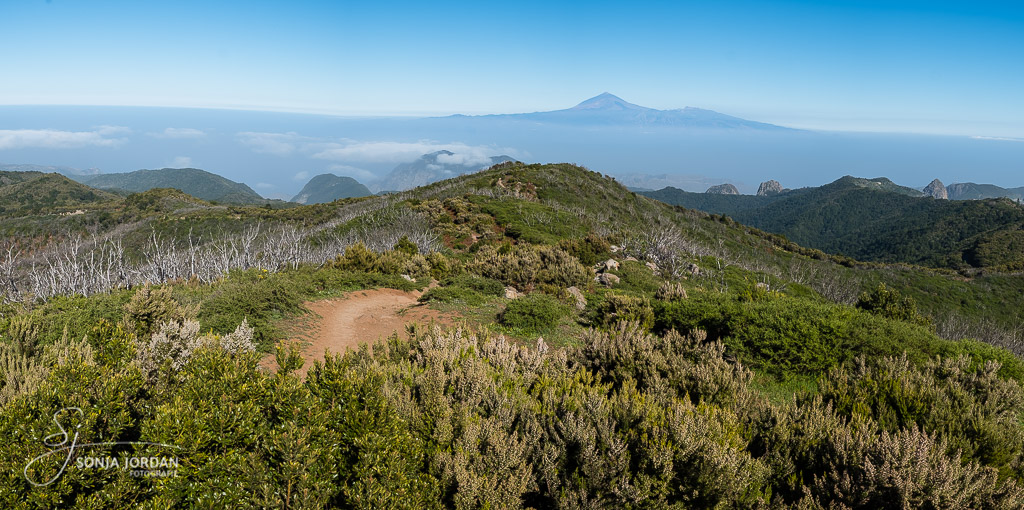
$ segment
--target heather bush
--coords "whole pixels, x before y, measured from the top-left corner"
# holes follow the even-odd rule
[[[675,301],[687,299],[688,295],[684,286],[679,282],[665,281],[659,288],[655,295],[655,298],[662,301]]]
[[[904,429],[918,428],[927,434],[937,434],[952,455],[960,455],[1000,470],[1004,475],[1012,472],[1018,480],[1024,473],[1022,454],[1024,450],[1024,395],[1017,381],[1001,379],[997,375],[999,364],[993,361],[972,369],[968,358],[939,358],[929,361],[921,367],[914,366],[905,355],[897,358],[887,357],[869,361],[861,357],[853,366],[834,369],[820,382],[821,396],[841,414],[868,416],[886,431],[895,432]]]
[[[468,270],[479,275],[497,280],[521,290],[529,291],[542,283],[560,288],[572,286],[582,287],[587,284],[592,275],[578,260],[559,248],[548,246],[516,245],[501,247],[490,245],[479,250],[473,261],[466,266]]]
[[[612,326],[619,322],[632,321],[637,322],[643,330],[650,330],[654,323],[654,311],[648,298],[616,293],[609,293],[595,299],[591,303],[589,316],[591,324],[598,326]]]

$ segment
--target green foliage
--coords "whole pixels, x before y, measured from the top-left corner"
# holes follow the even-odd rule
[[[896,320],[900,320],[920,325],[930,325],[929,319],[920,315],[917,310],[917,304],[911,297],[901,295],[897,290],[887,288],[884,284],[880,284],[877,288],[870,293],[866,292],[861,293],[855,306],[859,308],[878,315]]]
[[[754,301],[743,301],[723,294],[703,293],[685,300],[667,303],[657,302],[655,331],[677,330],[682,332],[706,330],[710,337],[722,339],[730,352],[746,363],[782,377],[788,374],[821,374],[861,354],[871,356],[898,356],[905,351],[914,363],[923,363],[935,354],[950,355],[962,353],[968,344],[943,340],[925,327],[864,312],[846,307],[785,297]],[[1018,359],[1009,370],[1002,373],[1004,377],[1018,374],[1020,364]],[[985,359],[995,359],[996,350],[983,349]],[[1002,357],[1016,358],[1002,350]]]
[[[248,272],[236,274],[234,278],[222,284],[206,299],[202,303],[198,316],[203,329],[220,334],[231,333],[242,321],[247,321],[255,330],[254,341],[261,350],[267,350],[280,335],[274,322],[290,314],[297,314],[301,309],[301,295],[282,277],[275,275],[262,279],[259,270],[253,270]]]
[[[1024,223],[1024,209],[1007,199],[971,200],[935,200],[921,197],[917,191],[896,186],[887,179],[860,179],[845,177],[825,186],[797,190],[769,197],[713,195],[686,192],[669,188],[644,194],[668,203],[697,209],[714,214],[727,214],[741,223],[781,235],[798,244],[867,261],[902,262],[940,267],[961,268],[971,264],[976,267],[1021,268],[1020,241],[1019,231]]]
[[[492,296],[502,296],[504,293],[504,285],[499,281],[493,279],[466,274],[450,277],[442,281],[442,285],[449,286],[460,287],[473,290],[483,295]]]
[[[555,298],[545,294],[537,293],[532,293],[518,299],[512,300],[500,314],[499,321],[504,326],[528,333],[534,333],[545,332],[556,326],[560,319],[569,313],[567,308]]]

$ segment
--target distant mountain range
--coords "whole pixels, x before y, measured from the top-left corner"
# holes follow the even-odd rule
[[[338,199],[368,196],[373,194],[367,187],[350,177],[339,176],[332,174],[321,174],[311,179],[291,201],[301,204],[307,204],[328,203]]]
[[[448,118],[467,118],[487,120],[508,120],[544,123],[578,125],[621,126],[625,125],[662,126],[697,128],[757,130],[793,130],[782,126],[748,120],[705,109],[687,107],[679,109],[661,110],[640,106],[626,101],[612,94],[606,92],[592,98],[588,99],[569,109],[541,112],[475,116],[455,115]]]
[[[885,178],[866,179],[847,176],[829,184],[762,196],[695,193],[669,188],[642,194],[670,204],[728,216],[739,222],[769,232],[783,235],[798,244],[867,261],[888,262],[908,262],[939,267],[961,267],[966,264],[977,267],[1008,267],[1024,262],[1024,253],[1018,248],[1024,241],[1024,206],[1005,199],[963,200],[936,200],[915,189],[900,186]]]
[[[58,173],[67,176],[92,176],[102,173],[98,168],[81,169],[63,166],[51,166],[28,164],[0,164],[0,171],[9,172],[29,172],[52,173]]]
[[[259,204],[271,202],[252,190],[248,185],[230,180],[213,173],[193,168],[166,168],[154,170],[141,170],[125,173],[113,173],[90,176],[74,176],[80,182],[96,188],[108,190],[123,190],[129,192],[141,192],[156,188],[175,188],[195,197],[208,201],[242,204]]]
[[[377,184],[377,190],[382,191],[403,191],[434,182],[481,170],[502,162],[513,161],[511,157],[505,155],[483,158],[457,154],[446,150],[442,150],[424,155],[412,162],[399,164]]]
[[[1024,187],[1012,188],[1007,189],[995,185],[987,184],[965,183],[956,183],[945,186],[950,200],[970,200],[992,198],[1008,198],[1019,201],[1024,199]]]

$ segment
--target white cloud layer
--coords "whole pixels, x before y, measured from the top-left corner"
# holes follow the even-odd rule
[[[170,166],[173,168],[189,168],[193,166],[193,162],[191,157],[183,156],[177,156],[172,162]]]
[[[302,137],[295,133],[241,132],[237,134],[237,140],[241,143],[251,148],[255,153],[267,154],[279,156],[286,156],[290,155],[300,148],[300,145],[308,144],[310,139]]]
[[[339,176],[344,176],[351,177],[363,183],[377,179],[379,176],[368,170],[346,165],[330,165],[329,170],[333,173]]]
[[[446,150],[453,155],[439,155],[438,163],[469,165],[485,165],[490,163],[490,157],[504,154],[515,157],[519,153],[515,149],[460,143],[441,143],[434,141],[401,142],[385,141],[359,141],[350,139],[330,140],[302,136],[296,133],[240,132],[235,136],[239,142],[257,153],[284,157],[296,155],[342,163],[354,178],[357,174],[370,178],[373,174],[359,168],[358,164],[395,164],[413,161],[425,154]]]
[[[163,132],[155,133],[150,133],[150,135],[158,138],[171,139],[196,139],[205,137],[206,133],[202,130],[191,128],[176,128],[168,127]]]
[[[293,176],[293,180],[298,181],[305,181],[309,179],[309,172],[307,171],[300,171]]]
[[[439,143],[430,141],[408,142],[363,142],[351,140],[344,141],[326,144],[323,149],[313,154],[313,158],[337,161],[379,163],[400,163],[412,161],[425,154],[446,150],[455,154],[451,155],[439,155],[438,162],[471,165],[490,164],[490,157],[502,154],[512,154],[516,152],[512,149],[489,146],[475,146],[462,143]]]
[[[55,149],[72,149],[88,147],[116,147],[127,142],[127,138],[116,136],[129,133],[131,129],[114,126],[100,126],[91,131],[67,131],[47,129],[40,129],[0,130],[0,150],[32,148]]]

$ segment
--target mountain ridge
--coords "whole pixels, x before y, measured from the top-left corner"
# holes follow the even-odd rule
[[[345,176],[339,176],[329,173],[314,176],[290,201],[305,205],[332,202],[339,199],[368,196],[373,194],[367,187],[353,178]]]
[[[212,201],[243,204],[260,204],[269,202],[246,184],[230,180],[215,173],[195,168],[164,168],[160,169],[144,169],[131,172],[101,174],[80,180],[80,182],[99,189],[120,189],[131,192],[141,192],[156,188],[175,188],[195,197],[208,201]]]

